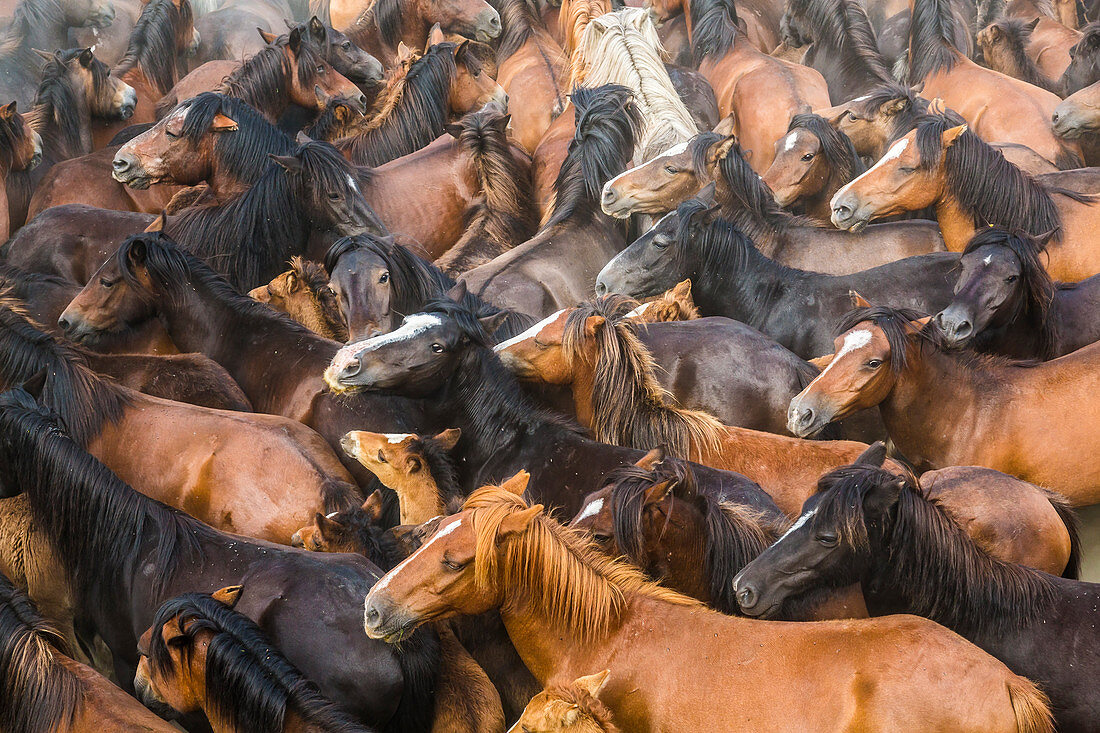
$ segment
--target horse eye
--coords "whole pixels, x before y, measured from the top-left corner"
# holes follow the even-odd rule
[[[389,280],[389,274],[390,273],[386,272],[381,275],[379,279],[379,283],[384,284],[388,282]]]
[[[172,139],[176,139],[180,136],[169,129],[165,127],[165,132],[166,136]]]
[[[594,533],[593,536],[594,541],[599,544],[604,545],[608,544],[611,540],[611,536],[606,534]]]
[[[342,198],[340,192],[332,192],[328,193],[329,200],[337,201]]]
[[[666,249],[669,243],[656,239],[654,239],[652,243],[655,248],[662,250]]]
[[[908,175],[914,173],[916,169],[912,167],[907,167],[903,166],[898,168],[898,171],[903,174]]]
[[[381,449],[380,450],[379,448],[377,457],[379,462],[382,463],[387,463],[387,461]]]
[[[321,74],[325,73],[325,69],[323,66],[319,65],[316,68],[317,73]]]
[[[453,571],[461,571],[465,565],[461,563],[457,563],[447,559],[443,559],[442,564],[449,569]]]
[[[877,368],[882,365],[882,360],[878,359],[870,359],[866,364],[867,367],[872,368]]]
[[[444,349],[442,345],[438,343],[433,343],[431,346],[431,350],[435,353],[443,353]]]
[[[801,158],[802,161],[809,161],[813,159],[815,154],[811,153],[805,153]]]
[[[349,41],[344,41],[341,45],[341,47],[345,50],[350,50],[351,45]]]
[[[100,278],[100,284],[103,288],[108,289],[112,288],[116,282],[108,280],[104,278]]]
[[[839,540],[837,536],[832,534],[823,534],[816,537],[819,543],[827,547],[832,547],[837,545]]]
[[[1018,276],[1016,275],[1011,275],[1006,278],[1006,282],[1011,283],[1012,283],[1018,280]]]
[[[670,175],[674,175],[679,172],[678,169],[672,166],[665,166],[664,171]]]

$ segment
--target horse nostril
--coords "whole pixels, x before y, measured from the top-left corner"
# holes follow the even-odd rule
[[[603,282],[597,281],[595,287],[596,294],[600,296],[606,295],[608,290],[607,286]]]
[[[367,99],[364,94],[360,94],[357,99],[361,112],[365,114],[367,110]]]
[[[132,166],[130,161],[120,157],[116,157],[112,162],[112,167],[115,172],[119,173],[127,171]]]
[[[750,587],[746,586],[737,591],[736,596],[739,605],[743,610],[754,606],[757,600],[756,592]]]
[[[67,332],[71,328],[72,324],[71,321],[65,315],[61,315],[58,320],[58,325],[62,330]]]
[[[963,320],[957,324],[954,330],[956,338],[966,338],[973,332],[973,326],[969,321]]]
[[[850,207],[846,205],[839,205],[834,207],[833,211],[835,216],[838,218],[844,219],[850,217],[852,213],[852,211]]]
[[[605,187],[602,193],[602,203],[606,205],[613,203],[617,200],[618,196],[617,191],[611,187]]]
[[[1052,122],[1057,124],[1058,120],[1059,122],[1060,116],[1059,112],[1055,111],[1052,115]]]
[[[491,17],[489,22],[491,27],[496,28],[500,28],[501,22],[498,16]]]
[[[372,607],[366,611],[366,620],[373,625],[377,623],[380,617],[379,613],[376,609]]]

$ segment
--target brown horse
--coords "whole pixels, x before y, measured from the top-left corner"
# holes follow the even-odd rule
[[[347,328],[341,315],[335,293],[328,285],[329,277],[323,265],[295,256],[288,262],[291,269],[279,275],[266,285],[257,287],[248,293],[250,297],[288,315],[314,332],[326,338],[342,342],[347,340]]]
[[[460,513],[443,521],[431,540],[373,587],[364,604],[367,636],[397,641],[426,620],[499,608],[516,649],[540,682],[577,677],[613,665],[615,671],[600,697],[622,725],[634,731],[705,729],[771,731],[798,729],[929,730],[986,731],[1052,730],[1045,697],[1033,685],[960,638],[923,619],[908,616],[798,624],[750,621],[709,611],[695,601],[648,582],[637,570],[601,556],[593,546],[519,498],[526,482],[508,488],[486,487],[473,492]],[[737,690],[737,705],[727,705],[719,695],[699,694],[703,679],[719,690]],[[791,706],[791,699],[813,699],[813,706]],[[737,663],[746,654],[753,654],[754,664]]]
[[[739,13],[738,22],[743,24],[745,35],[753,46],[763,53],[769,54],[779,46],[781,41],[780,32],[781,20],[784,10],[783,5],[769,0],[739,0],[738,6],[749,12]],[[659,23],[684,18],[688,13],[687,0],[647,0],[645,6]]]
[[[619,218],[626,218],[633,214],[663,215],[673,210],[681,203],[699,192],[709,180],[709,171],[698,171],[693,164],[694,156],[690,143],[681,143],[648,161],[624,171],[607,182],[601,191],[601,207],[606,214]],[[717,141],[718,137],[702,133],[709,138]]]
[[[879,405],[889,436],[904,457],[919,469],[961,465],[986,466],[1060,492],[1076,507],[1100,502],[1100,474],[1088,454],[1095,432],[1089,427],[1099,412],[1091,407],[1098,381],[1095,365],[1100,356],[1100,343],[1048,362],[1019,362],[966,352],[947,352],[936,344],[926,321],[913,312],[880,307],[856,309],[843,320],[828,367],[790,403],[788,426],[796,435],[811,435],[830,422],[857,410]],[[1064,417],[1068,410],[1075,415],[1072,440],[1058,438],[1067,428]],[[1019,401],[1012,395],[1033,394],[1033,400]]]
[[[1061,102],[1052,114],[1052,127],[1055,133],[1065,139],[1073,140],[1090,139],[1100,130],[1100,82],[1096,82],[1074,93]]]
[[[365,10],[357,7],[351,15],[330,6],[331,23],[335,28],[342,29],[353,43],[370,53],[388,67],[393,65],[400,44],[416,49],[425,48],[432,25],[439,24],[443,31],[459,34],[478,41],[487,43],[501,34],[501,18],[497,11],[484,0],[368,0]]]
[[[84,350],[83,354],[90,368],[97,373],[110,377],[127,388],[159,398],[221,410],[252,412],[251,404],[241,389],[223,368],[202,354],[105,354]]]
[[[983,54],[983,58],[987,66],[997,72],[1023,81],[1061,96],[1063,87],[1060,81],[1060,74],[1052,76],[1046,74],[1027,53],[1031,36],[1039,21],[1039,17],[1029,23],[1018,19],[1005,18],[989,25],[977,34],[976,41]],[[1069,54],[1064,52],[1067,66],[1069,61]]]
[[[130,696],[89,667],[74,660],[66,639],[47,622],[25,595],[0,574],[0,676],[5,684],[0,687],[0,726],[7,731],[50,731],[58,733],[93,733],[106,730],[147,731],[151,733],[171,733],[177,729],[153,714]]]
[[[7,190],[7,181],[9,173],[31,169],[40,162],[42,155],[42,139],[30,126],[16,110],[16,101],[0,106],[0,241],[6,242],[12,232],[9,223],[9,206]]]
[[[565,684],[560,683],[549,686],[533,698],[509,733],[619,733],[619,728],[614,724],[610,710],[600,702],[599,695],[610,675],[610,669],[594,674],[580,677],[571,683]]]
[[[1012,164],[963,125],[954,126],[943,118],[932,117],[918,124],[917,128],[900,139],[872,168],[839,190],[832,199],[832,222],[839,228],[858,231],[873,219],[934,206],[947,249],[962,252],[979,227],[992,226],[1022,231],[1040,240],[1049,236],[1045,266],[1054,279],[1075,282],[1100,272],[1100,251],[1092,234],[1100,224],[1100,203],[1093,197],[1064,189],[1044,186]]]
[[[691,291],[691,279],[686,279],[660,295],[632,310],[629,315],[636,320],[643,323],[673,322],[700,319],[701,315],[692,298]]]
[[[867,445],[853,441],[807,441],[720,423],[710,415],[669,404],[670,397],[654,376],[655,361],[637,336],[637,325],[627,314],[637,303],[621,296],[604,296],[589,304],[556,315],[496,349],[502,360],[521,380],[571,386],[575,410],[581,424],[592,429],[598,441],[646,450],[663,445],[674,455],[706,465],[743,474],[758,483],[788,516],[797,516],[817,477],[831,469],[849,463],[864,451]]]
[[[684,5],[695,59],[700,71],[714,87],[721,115],[735,114],[735,132],[749,153],[751,166],[759,173],[766,171],[771,163],[775,144],[786,132],[790,118],[800,111],[830,106],[829,93],[824,77],[816,70],[766,55],[755,48],[742,34],[738,26],[739,18],[733,0],[690,0]]]

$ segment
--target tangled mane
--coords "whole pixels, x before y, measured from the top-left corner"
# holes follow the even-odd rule
[[[251,56],[225,78],[215,91],[242,100],[258,110],[276,110],[282,108],[288,80],[294,73],[302,87],[309,87],[316,74],[317,65],[327,65],[319,51],[299,35],[299,41],[293,53],[296,59],[296,64],[283,52],[290,44],[290,35],[284,34]]]
[[[570,96],[575,112],[575,133],[555,181],[553,198],[548,217],[540,231],[568,222],[582,223],[598,213],[602,187],[604,183],[623,171],[632,158],[638,131],[641,125],[641,115],[628,88],[615,84],[607,84],[599,87],[576,87]]]
[[[909,66],[909,85],[920,84],[926,77],[934,73],[950,71],[962,55],[954,45],[957,29],[957,21],[954,15],[950,0],[915,0],[912,7],[912,17],[910,25],[908,50]]]
[[[739,33],[739,20],[734,0],[689,0],[692,21],[691,46],[696,68],[709,57],[713,57],[717,60],[731,51]]]
[[[19,113],[16,112],[7,118],[0,117],[0,174],[5,174],[10,171],[16,160],[17,150],[25,144],[26,139],[34,134],[30,126]]]
[[[0,728],[7,733],[35,733],[58,730],[72,725],[83,704],[84,685],[76,675],[58,662],[57,656],[70,654],[63,635],[49,624],[25,594],[0,573]]]
[[[1008,56],[1011,68],[994,69],[996,70],[1058,95],[1062,96],[1062,87],[1058,81],[1049,79],[1026,53],[1026,48],[1032,33],[1032,28],[1027,21],[1017,18],[1001,18],[982,31],[977,38],[988,37],[992,30],[996,29],[1000,35],[1000,46]]]
[[[350,27],[350,31],[374,30],[386,46],[395,48],[401,39],[402,19],[402,0],[373,0],[359,15]]]
[[[1053,192],[1083,203],[1092,203],[1093,197],[1060,188],[1044,187],[968,129],[945,150],[942,143],[943,133],[955,124],[941,117],[926,117],[916,125],[916,140],[921,168],[930,169],[943,161],[947,187],[977,229],[993,225],[1012,231],[1024,232],[1034,237],[1050,236],[1051,241],[1060,242],[1062,237],[1062,218],[1051,197]]]
[[[404,76],[395,81],[382,99],[377,113],[352,135],[335,142],[337,148],[357,165],[376,166],[419,150],[443,134],[447,118],[450,89],[457,73],[457,64],[461,63],[473,73],[480,70],[480,64],[465,44],[459,47],[449,41],[431,46],[420,58],[413,62]]]
[[[170,678],[173,672],[173,659],[160,631],[164,625],[174,620],[189,644],[180,651],[185,663],[189,664],[198,634],[210,634],[205,660],[206,702],[213,716],[229,724],[234,731],[283,731],[288,710],[297,713],[307,723],[333,733],[369,733],[370,729],[358,722],[318,692],[316,686],[286,659],[252,620],[207,594],[189,593],[167,601],[158,611],[153,622],[149,653],[150,665],[159,674]]]
[[[89,366],[83,354],[66,341],[47,332],[31,318],[10,287],[0,288],[0,382],[7,388],[23,383],[44,370],[48,376],[40,399],[48,409],[57,414],[71,436],[82,445],[86,445],[97,436],[104,426],[118,421],[129,401],[124,389],[115,383],[96,374]]]
[[[625,8],[594,19],[585,28],[579,47],[572,54],[570,87],[621,84],[632,92],[642,120],[633,159],[634,164],[640,164],[695,136],[699,130],[673,85],[663,61],[666,55],[648,12],[642,8]]]
[[[14,7],[13,15],[8,26],[0,32],[0,57],[14,56],[21,51],[29,51],[26,45],[33,29],[63,28],[68,26],[65,12],[59,0],[19,0]]]
[[[555,684],[546,688],[545,693],[551,698],[558,701],[568,707],[576,708],[582,716],[586,716],[593,721],[603,733],[621,733],[620,729],[614,724],[611,710],[587,690],[574,682],[567,685]]]
[[[674,400],[653,375],[657,366],[651,354],[637,335],[638,323],[628,315],[638,305],[636,301],[621,295],[606,295],[573,309],[567,318],[562,345],[563,355],[574,371],[574,377],[581,364],[592,370],[593,431],[598,441],[644,450],[664,445],[675,456],[684,458],[718,450],[724,428],[715,418],[703,412],[680,408],[669,404]],[[592,338],[587,334],[586,321],[595,315],[605,320]],[[588,345],[593,342],[596,352],[595,363],[588,362]]]
[[[484,589],[497,588],[504,594],[506,606],[519,602],[516,592],[519,588],[530,606],[540,609],[556,628],[571,630],[587,641],[598,641],[612,631],[627,603],[627,595],[637,594],[682,606],[700,606],[699,602],[650,582],[638,569],[624,562],[610,559],[580,533],[543,514],[536,516],[522,533],[498,540],[499,526],[506,517],[530,508],[522,498],[498,486],[487,486],[473,491],[463,506],[463,513],[469,512],[476,538],[474,566],[477,586]]]
[[[777,527],[762,515],[743,505],[722,501],[709,493],[699,491],[692,468],[688,462],[673,458],[664,458],[650,469],[632,465],[617,468],[608,474],[604,484],[613,487],[610,496],[615,541],[630,561],[642,568],[647,566],[644,528],[647,492],[658,483],[668,482],[672,497],[692,505],[701,514],[704,527],[704,564],[703,573],[706,578],[712,607],[724,613],[742,615],[730,581],[740,570],[769,546],[778,536]],[[669,516],[676,510],[674,505],[670,508]]]
[[[356,109],[353,109],[345,99],[336,98],[328,100],[324,109],[314,122],[307,127],[304,132],[310,139],[332,142],[353,134],[364,119],[364,115]]]
[[[857,0],[794,0],[788,3],[787,12],[801,20],[800,27],[811,29],[815,53],[824,52],[840,60],[842,73],[857,75],[871,83],[892,82],[892,77],[885,61],[878,48],[874,30],[861,3]]]
[[[490,103],[480,111],[468,114],[455,126],[447,126],[448,131],[456,137],[461,148],[471,157],[478,178],[479,200],[468,212],[469,219],[464,234],[435,264],[453,278],[488,261],[528,239],[535,231],[536,213],[531,194],[531,161],[525,152],[514,149],[507,132],[508,117],[497,105]]]
[[[867,585],[868,591],[889,590],[901,593],[914,613],[931,619],[968,637],[1003,632],[1007,624],[1010,628],[1044,621],[1055,601],[1055,588],[1047,575],[1023,566],[995,559],[982,550],[938,504],[925,498],[910,477],[901,478],[878,467],[854,465],[832,471],[819,481],[819,498],[813,523],[836,528],[841,541],[862,557],[861,565],[868,569]],[[894,493],[898,500],[883,514],[871,515],[864,502],[872,491]]]
[[[91,152],[92,144],[89,107],[91,100],[108,92],[108,79],[110,72],[103,62],[93,57],[89,70],[92,80],[91,88],[78,90],[74,86],[74,81],[69,74],[68,64],[77,59],[84,49],[70,49],[56,52],[42,69],[42,79],[37,89],[33,107],[28,117],[29,125],[43,137],[43,151],[50,150],[55,151],[51,157],[59,159],[77,157]]]
[[[837,181],[847,183],[863,172],[864,166],[851,141],[846,134],[835,128],[820,116],[812,113],[799,113],[792,118],[788,128],[788,133],[798,129],[805,129],[819,140],[822,152]]]
[[[131,34],[126,52],[114,67],[113,73],[119,77],[137,66],[159,95],[164,96],[178,81],[183,51],[190,45],[193,29],[193,15],[189,0],[180,0],[179,9],[172,0],[151,0],[143,8]]]
[[[646,323],[683,321],[694,320],[702,317],[700,310],[695,304],[690,291],[691,283],[690,279],[686,281],[688,289],[686,293],[676,293],[679,285],[666,291],[634,311],[634,317]]]
[[[234,178],[246,184],[255,183],[272,164],[268,154],[287,155],[295,151],[295,143],[247,102],[237,98],[213,92],[204,92],[182,103],[179,108],[186,110],[181,134],[193,147],[197,147],[202,137],[208,134],[214,135],[213,151],[219,166]],[[225,115],[237,123],[238,129],[231,134],[215,134],[210,129],[217,114]]]
[[[1051,317],[1051,310],[1056,294],[1056,286],[1041,261],[1042,245],[1032,237],[1023,233],[1012,233],[998,228],[988,227],[978,231],[967,244],[963,252],[964,257],[983,246],[992,245],[1003,247],[1012,253],[1020,265],[1020,280],[1015,290],[1023,295],[1015,299],[1016,306],[1008,322],[1026,321],[1038,338],[1040,356],[1044,359],[1053,358],[1059,341],[1058,320]],[[977,340],[981,342],[981,334]]]

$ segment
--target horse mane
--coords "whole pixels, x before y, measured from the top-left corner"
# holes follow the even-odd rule
[[[329,286],[329,276],[323,265],[294,255],[289,262],[290,270],[309,292],[309,300],[316,310],[316,318],[327,332],[320,334],[335,341],[343,342],[347,340],[347,328],[340,314],[337,298]]]
[[[632,158],[638,131],[641,126],[641,115],[629,89],[617,84],[608,84],[594,88],[574,87],[571,98],[575,114],[575,133],[555,181],[553,199],[548,218],[539,231],[570,221],[576,223],[586,221],[598,212],[602,186],[625,168]]]
[[[349,159],[359,165],[377,166],[421,149],[443,134],[447,118],[448,95],[457,71],[457,63],[460,59],[472,72],[480,69],[480,64],[471,53],[460,52],[461,59],[456,58],[456,44],[449,42],[432,45],[420,58],[413,62],[405,75],[397,79],[382,99],[377,113],[354,134],[336,141],[336,145]]]
[[[68,26],[60,0],[19,0],[14,8],[13,15],[8,26],[0,32],[0,57],[6,57],[22,50],[33,28],[50,28]],[[42,49],[48,51],[53,49]]]
[[[24,139],[31,133],[30,127],[20,114],[17,113],[6,119],[0,117],[0,175],[9,172],[14,161],[16,148],[23,144]]]
[[[894,100],[905,100],[903,107],[890,117],[890,128],[888,136],[888,143],[892,143],[901,138],[914,128],[919,120],[927,113],[928,101],[921,97],[909,86],[892,81],[885,81],[873,88],[866,94],[850,102],[857,111],[866,118],[874,116],[883,105]]]
[[[799,113],[792,118],[788,128],[788,133],[798,129],[805,129],[819,139],[821,151],[839,181],[847,183],[864,171],[864,165],[847,134],[835,128],[821,116],[811,113]]]
[[[1004,47],[1011,56],[1014,69],[1014,74],[1018,74],[1021,80],[1033,85],[1061,95],[1062,90],[1058,80],[1051,80],[1040,70],[1036,64],[1026,53],[1026,47],[1032,33],[1029,23],[1019,18],[1009,18],[1005,17],[998,20],[990,25],[998,28],[1002,33]]]
[[[58,730],[70,727],[83,704],[84,686],[76,674],[59,663],[57,656],[70,654],[64,636],[49,624],[26,595],[0,573],[0,728],[7,733],[35,733]]]
[[[402,17],[402,0],[373,0],[359,15],[352,24],[351,29],[368,29],[373,28],[378,34],[383,43],[387,46],[395,48],[401,39]]]
[[[1034,238],[1022,232],[1012,233],[998,228],[988,227],[979,230],[967,244],[963,252],[965,256],[986,245],[996,245],[1006,248],[1015,256],[1021,267],[1021,288],[1023,295],[1010,319],[1011,322],[1025,321],[1038,338],[1041,359],[1053,358],[1059,338],[1058,320],[1051,317],[1051,310],[1056,293],[1056,286],[1041,261],[1042,247]]]
[[[689,0],[692,23],[691,43],[693,58],[696,68],[708,57],[720,58],[731,51],[739,33],[739,20],[734,0]]]
[[[199,633],[211,633],[205,657],[206,701],[218,719],[228,722],[233,730],[281,731],[284,727],[288,710],[297,713],[305,722],[334,733],[370,733],[368,729],[319,693],[316,686],[291,664],[252,620],[207,594],[188,593],[165,602],[158,611],[153,622],[149,653],[151,667],[162,675],[171,674],[173,663],[170,651],[160,631],[164,624],[176,619],[181,632],[193,643]],[[192,646],[187,646],[182,653],[186,660],[192,652]]]
[[[573,682],[568,684],[553,684],[547,687],[545,691],[548,696],[576,709],[583,715],[592,719],[603,733],[621,733],[620,729],[614,723],[612,713],[599,699],[595,697],[587,690]]]
[[[674,498],[693,504],[702,517],[705,527],[704,574],[707,579],[712,606],[723,613],[741,615],[730,579],[772,543],[778,535],[777,528],[762,515],[743,505],[723,501],[708,492],[699,491],[691,464],[677,458],[666,458],[651,469],[628,465],[612,470],[604,481],[611,488],[612,518],[616,542],[629,560],[640,567],[645,567],[644,516],[646,493],[656,484],[667,481]]]
[[[104,426],[118,421],[130,400],[124,388],[94,372],[81,352],[62,339],[47,332],[31,318],[10,287],[3,287],[0,291],[0,382],[9,387],[23,383],[44,369],[48,375],[41,399],[44,405],[57,414],[69,433],[80,445],[86,445],[97,436]]]
[[[788,11],[801,17],[812,30],[815,49],[829,51],[840,60],[842,72],[861,73],[882,82],[892,81],[892,76],[878,47],[874,30],[861,3],[857,0],[798,0],[788,4]]]
[[[595,363],[586,364],[593,372],[591,399],[594,413],[592,428],[598,441],[645,450],[664,445],[675,456],[685,458],[718,449],[724,428],[714,417],[704,412],[684,409],[670,404],[674,399],[660,384],[654,374],[657,366],[651,354],[637,335],[638,323],[628,315],[637,305],[636,301],[622,295],[606,295],[575,308],[567,318],[562,344],[563,356],[575,369],[579,363],[587,362],[587,345],[586,320],[598,315],[606,321],[592,340],[596,349]]]
[[[189,0],[180,0],[179,9],[172,0],[151,0],[142,9],[141,13],[131,33],[125,54],[115,65],[113,73],[119,77],[137,66],[159,95],[166,95],[178,80],[178,49],[190,43],[190,33],[193,27],[193,16]]]
[[[83,49],[71,49],[57,52],[43,67],[41,81],[36,91],[34,104],[28,118],[30,125],[43,137],[43,150],[58,150],[61,158],[76,157],[90,152],[91,140],[86,113],[87,107],[78,102],[78,95],[68,75],[68,64],[82,53]],[[106,85],[110,72],[103,62],[93,57],[91,68],[92,86],[88,93],[95,93]]]
[[[566,0],[562,4],[563,9],[559,14],[559,29],[565,54],[571,56],[585,29],[592,20],[616,9],[621,3],[616,0]],[[564,12],[567,7],[569,12]]]
[[[506,489],[487,485],[473,492],[463,506],[463,512],[471,512],[476,538],[474,566],[477,585],[482,588],[499,587],[507,595],[510,589],[522,588],[532,599],[531,605],[546,614],[554,626],[571,630],[585,640],[594,641],[606,637],[625,609],[628,595],[639,595],[678,605],[690,607],[701,606],[699,602],[651,582],[641,572],[630,564],[609,558],[580,532],[564,526],[544,514],[537,515],[522,533],[498,540],[499,527],[506,517],[529,508],[526,501]]]
[[[953,123],[943,118],[933,116],[922,119],[916,126],[916,140],[921,168],[929,169],[943,159],[948,189],[976,228],[999,226],[1011,231],[1021,231],[1036,237],[1048,235],[1053,242],[1062,241],[1062,219],[1050,193],[1060,193],[1081,202],[1091,202],[1091,197],[1059,188],[1046,188],[1009,161],[999,152],[967,129],[945,150],[942,144],[942,135]]]
[[[965,636],[1003,633],[1006,625],[1013,627],[1044,620],[1055,601],[1055,587],[1048,576],[1033,569],[995,559],[982,550],[936,502],[926,499],[910,477],[903,478],[896,505],[885,517],[871,517],[866,514],[864,499],[871,491],[899,481],[899,477],[878,467],[851,465],[836,470],[820,479],[817,513],[822,520],[838,528],[843,541],[868,557],[877,543],[887,559],[882,571],[869,577],[869,590],[898,588],[916,614],[932,619]]]
[[[962,55],[954,46],[957,24],[950,0],[914,0],[910,25],[909,46],[909,84],[918,84],[932,73],[950,71]]]
[[[530,0],[496,0],[493,5],[498,11],[501,19],[502,29],[496,54],[497,64],[501,64],[518,51],[524,44],[533,39],[543,54],[542,47],[543,36],[546,32],[540,18]]]
[[[237,122],[239,128],[232,134],[215,135],[213,150],[218,162],[230,175],[247,184],[251,184],[258,180],[271,165],[270,154],[287,155],[294,151],[295,143],[247,102],[237,98],[213,92],[204,92],[181,104],[187,111],[183,122],[182,135],[193,145],[197,145],[202,137],[209,133],[214,117],[220,113]]]
[[[579,46],[572,54],[570,87],[591,86],[612,83],[623,85],[631,91],[642,118],[634,160],[639,163],[650,159],[676,145],[687,141],[697,134],[698,128],[671,81],[662,59],[666,56],[653,22],[644,8],[626,8],[593,19],[585,29]]]
[[[301,84],[308,84],[313,77],[317,65],[323,62],[323,57],[310,43],[303,40],[296,50],[296,68],[290,68],[291,61],[283,51],[289,44],[289,34],[283,34],[247,59],[227,76],[217,88],[217,92],[243,100],[258,110],[277,109],[285,90],[284,80],[292,73],[296,73]]]
[[[314,122],[309,125],[304,131],[309,138],[328,142],[334,142],[338,139],[352,135],[364,118],[362,114],[350,107],[346,99],[334,98],[327,102],[324,109]],[[338,113],[342,108],[346,117],[340,120]]]
[[[531,194],[531,172],[530,159],[525,152],[514,149],[506,131],[507,117],[496,104],[489,104],[481,110],[464,116],[458,124],[458,144],[473,160],[481,193],[478,203],[471,208],[469,222],[463,235],[435,264],[451,275],[457,275],[481,264],[525,241],[534,233],[536,214]]]

